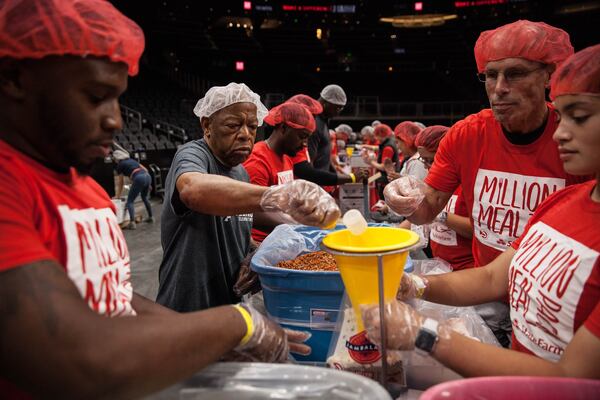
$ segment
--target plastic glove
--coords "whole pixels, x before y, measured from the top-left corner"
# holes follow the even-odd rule
[[[245,344],[240,344],[233,350],[244,358],[251,361],[266,362],[285,362],[288,358],[289,352],[307,355],[311,353],[311,348],[303,343],[310,337],[310,333],[284,329],[264,316],[255,309],[247,304],[240,304],[240,306],[246,309],[252,318],[253,331],[249,339]]]
[[[398,300],[406,301],[415,298],[421,298],[429,285],[427,278],[421,276],[408,273],[404,273],[402,276],[399,289],[396,296]]]
[[[340,210],[332,197],[319,186],[311,182],[303,180],[296,180],[282,185],[272,186],[265,191],[260,202],[261,208],[265,211],[281,211],[289,215],[295,220],[302,224],[310,225],[325,228],[333,226],[339,218],[341,214]]]
[[[384,197],[387,205],[398,214],[405,216],[410,216],[418,209],[425,197],[424,192],[424,185],[421,181],[409,175],[407,176],[403,176],[389,183],[384,190]]]

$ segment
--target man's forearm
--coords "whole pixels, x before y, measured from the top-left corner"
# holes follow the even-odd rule
[[[187,314],[172,313],[108,318],[92,311],[59,265],[52,261],[43,261],[0,273],[0,292],[6,295],[5,307],[0,306],[0,323],[3,327],[0,337],[0,375],[22,387],[35,396],[87,398],[126,398],[139,397],[183,379],[219,358],[237,345],[246,332],[246,324],[238,311],[228,306]]]
[[[516,351],[493,346],[471,339],[452,331],[449,339],[440,339],[437,344],[432,355],[443,364],[465,377],[512,375],[516,376],[523,375],[530,376],[534,375],[541,376],[561,376],[566,374],[557,363],[550,362],[538,357]]]
[[[132,299],[132,306],[136,312],[138,316],[147,315],[162,315],[176,314],[178,313],[155,302],[150,300],[145,297],[138,294],[134,292]]]
[[[239,181],[218,175],[205,174],[192,172],[182,174],[177,181],[177,187],[181,201],[191,210],[205,214],[224,216],[236,215],[243,213],[253,213],[261,210],[260,203],[263,194],[268,188]]]

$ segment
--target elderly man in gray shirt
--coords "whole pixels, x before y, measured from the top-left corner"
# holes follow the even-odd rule
[[[194,112],[200,119],[205,138],[187,143],[177,151],[166,181],[166,191],[161,223],[161,238],[164,254],[159,273],[159,290],[157,302],[179,312],[199,310],[220,305],[237,303],[239,299],[232,289],[238,277],[241,262],[250,251],[251,241],[250,235],[253,219],[260,219],[260,225],[277,224],[279,213],[285,213],[300,223],[323,227],[333,225],[340,215],[339,209],[332,198],[315,184],[300,180],[268,188],[250,184],[248,175],[241,164],[251,154],[257,129],[268,112],[258,96],[243,84],[231,83],[225,87],[212,87],[195,107]]]

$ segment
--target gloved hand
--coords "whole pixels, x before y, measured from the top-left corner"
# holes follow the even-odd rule
[[[426,277],[408,273],[404,273],[402,276],[399,289],[397,293],[396,298],[403,301],[409,300],[415,298],[421,298],[429,285],[429,282]]]
[[[296,180],[282,185],[273,186],[267,189],[262,196],[260,203],[261,207],[264,211],[281,211],[289,215],[296,221],[302,224],[310,225],[325,228],[333,226],[339,218],[341,213],[334,199],[318,185],[304,180]]]
[[[394,300],[385,304],[384,316],[386,324],[387,348],[393,350],[411,350],[415,348],[415,341],[418,333],[426,318],[410,306],[397,300]],[[361,306],[362,316],[368,339],[377,346],[381,346],[382,342],[380,327],[381,323],[379,309],[379,305],[368,305],[366,306]],[[438,337],[442,339],[449,339],[451,334],[451,328],[447,322],[440,322],[437,331]]]
[[[387,184],[384,190],[384,197],[387,205],[395,212],[403,216],[410,216],[418,209],[425,197],[424,192],[424,184],[417,179],[409,175],[403,176]]]
[[[234,307],[241,307],[247,311],[251,318],[250,322],[245,319],[250,332],[234,350],[234,352],[242,356],[238,360],[244,358],[249,361],[268,362],[285,362],[288,358],[289,352],[307,355],[311,353],[311,348],[303,343],[310,337],[309,333],[284,329],[272,321],[265,317],[252,307],[246,304],[240,304]]]

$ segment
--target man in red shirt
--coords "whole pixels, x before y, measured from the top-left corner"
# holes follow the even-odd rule
[[[356,175],[352,173],[348,175],[336,172],[320,169],[314,167],[308,153],[308,147],[303,147],[292,159],[294,166],[294,177],[304,179],[322,186],[333,186],[348,183],[354,183],[359,182],[368,175],[367,171],[362,170]],[[285,102],[297,103],[305,106],[315,117],[323,112],[323,107],[322,103],[304,94],[296,94]]]
[[[123,127],[118,100],[127,85],[128,75],[138,74],[138,61],[145,45],[142,29],[106,1],[92,0],[69,1],[49,0],[28,1],[8,0],[0,3],[0,19],[3,33],[0,39],[0,249],[0,398],[26,397],[25,391],[35,397],[106,398],[139,397],[174,383],[190,375],[234,349],[254,359],[273,361],[287,360],[288,340],[285,332],[248,306],[226,306],[184,315],[167,309],[134,293],[130,281],[130,258],[124,237],[117,223],[114,206],[106,193],[88,174],[94,161],[110,154],[114,132]]]
[[[400,299],[405,300],[416,296],[432,302],[456,306],[466,306],[508,297],[513,334],[512,350],[503,349],[468,338],[453,330],[448,323],[423,316],[403,302],[390,302],[386,308],[387,347],[396,350],[409,350],[416,347],[427,352],[439,361],[464,376],[485,376],[518,375],[600,379],[600,236],[597,231],[600,221],[600,44],[575,53],[553,75],[551,95],[560,121],[553,135],[565,170],[574,175],[595,174],[596,179],[557,191],[541,203],[529,220],[522,235],[498,257],[484,267],[415,279],[403,279]],[[368,337],[375,343],[381,343],[379,332],[379,310],[376,306],[362,311]]]
[[[474,229],[473,252],[476,267],[488,264],[521,235],[528,220],[540,203],[552,193],[569,185],[587,179],[570,175],[563,170],[556,144],[551,140],[557,124],[553,105],[545,102],[545,91],[557,66],[574,52],[568,34],[562,30],[545,24],[521,20],[481,34],[475,46],[475,56],[480,79],[484,84],[491,108],[469,116],[452,127],[440,145],[421,192],[425,199],[405,191],[407,177],[396,180],[386,188],[385,198],[392,209],[417,224],[429,223],[442,210],[457,187],[461,186]],[[511,329],[506,305],[498,305],[493,309],[481,313],[507,346],[509,341],[499,332]]]
[[[275,128],[269,138],[255,145],[250,156],[243,164],[250,178],[250,183],[262,186],[271,186],[284,184],[290,182],[294,179],[292,157],[306,147],[308,139],[316,127],[313,115],[301,104],[287,102],[275,107],[270,110],[264,121]],[[262,242],[274,226],[264,227],[252,227],[252,238],[258,243]]]

